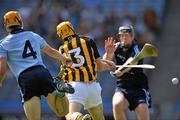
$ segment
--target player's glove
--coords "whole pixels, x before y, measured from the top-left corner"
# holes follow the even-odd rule
[[[64,81],[63,80],[59,80],[56,76],[54,79],[54,84],[57,91],[58,89],[58,92],[63,92],[73,94],[75,91],[73,87],[69,84],[68,83],[64,83]]]

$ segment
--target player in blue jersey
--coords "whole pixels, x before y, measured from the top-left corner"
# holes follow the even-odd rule
[[[7,71],[6,64],[7,64],[16,77],[20,91],[22,99],[24,110],[28,120],[41,120],[41,114],[40,99],[41,95],[45,96],[48,103],[51,108],[55,113],[58,117],[65,116],[68,112],[68,101],[66,97],[63,92],[67,92],[68,86],[62,85],[58,83],[58,89],[54,81],[53,83],[53,79],[49,72],[43,63],[41,56],[41,51],[45,53],[51,57],[56,59],[60,61],[64,64],[70,63],[71,60],[62,56],[58,51],[49,46],[43,38],[37,34],[33,32],[29,31],[25,31],[23,28],[23,23],[20,14],[16,11],[8,11],[4,16],[4,23],[6,30],[9,34],[0,42],[0,88],[2,85],[2,83],[5,77],[6,69]],[[56,91],[61,89],[61,93]]]
[[[127,68],[120,68],[120,70],[118,69],[116,70],[114,75],[117,77],[116,88],[113,98],[113,111],[114,119],[117,120],[127,120],[126,113],[128,109],[135,112],[136,114],[137,120],[150,120],[150,116],[149,109],[147,109],[151,107],[151,97],[149,92],[148,79],[146,75],[144,74],[143,69],[135,68],[131,69]],[[106,53],[104,54],[103,58],[107,60],[113,60],[114,57],[117,65],[121,65],[126,63],[130,63],[132,61],[128,62],[130,57],[134,58],[135,57],[140,53],[141,49],[137,43],[134,37],[134,30],[132,26],[121,26],[120,28],[119,26],[118,39],[119,43],[118,41],[115,45],[115,42],[112,37],[105,41],[105,49]],[[143,60],[139,60],[137,64],[143,64]]]

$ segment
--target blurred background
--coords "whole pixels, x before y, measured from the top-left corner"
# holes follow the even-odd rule
[[[78,34],[87,35],[93,37],[101,55],[102,56],[104,52],[104,40],[109,36],[116,37],[119,25],[133,25],[135,30],[137,40],[142,47],[146,43],[151,43],[158,47],[160,56],[157,58],[146,59],[145,61],[156,66],[156,70],[146,70],[145,72],[149,78],[149,84],[152,97],[151,120],[180,120],[180,85],[173,85],[170,80],[174,77],[180,78],[180,56],[178,51],[180,51],[179,43],[180,33],[180,27],[179,23],[180,19],[180,0],[0,0],[0,40],[7,35],[3,25],[3,17],[6,12],[10,10],[16,10],[20,12],[22,16],[24,24],[24,28],[27,30],[31,30],[43,36],[50,45],[57,49],[62,44],[58,39],[56,32],[56,27],[62,20],[70,20]],[[23,108],[21,103],[19,91],[17,85],[16,80],[10,71],[8,71],[7,76],[2,88],[0,88],[0,120],[22,120],[26,119],[24,115]],[[98,73],[98,80],[101,84],[102,88],[102,94],[104,109],[106,120],[113,120],[112,113],[112,97],[114,93],[116,79],[109,76],[109,71],[107,71]],[[47,105],[46,101],[42,97],[42,120],[64,120],[64,118],[57,118]],[[58,73],[59,67],[58,68],[59,63],[51,59],[43,54],[44,62],[54,77]],[[135,116],[133,112],[128,112],[128,116],[129,120],[135,120]]]

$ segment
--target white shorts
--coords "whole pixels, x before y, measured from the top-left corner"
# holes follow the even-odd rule
[[[73,94],[68,94],[67,96],[70,103],[75,102],[82,104],[84,107],[84,109],[87,109],[98,106],[100,104],[102,104],[101,91],[102,89],[99,83],[97,82],[83,83],[85,82],[69,82],[69,84],[70,84],[74,87],[75,91],[75,93]]]

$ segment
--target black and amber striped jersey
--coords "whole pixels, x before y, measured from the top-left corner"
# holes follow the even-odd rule
[[[64,42],[64,43],[59,49],[59,50],[64,56],[69,57],[71,58],[73,63],[71,67],[65,67],[61,79],[62,79],[66,82],[74,81],[81,82],[87,82],[96,81],[97,77],[97,72],[96,74],[97,69],[97,65],[95,61],[96,59],[100,57],[97,47],[93,40],[91,38],[83,36],[74,35],[74,36]]]

